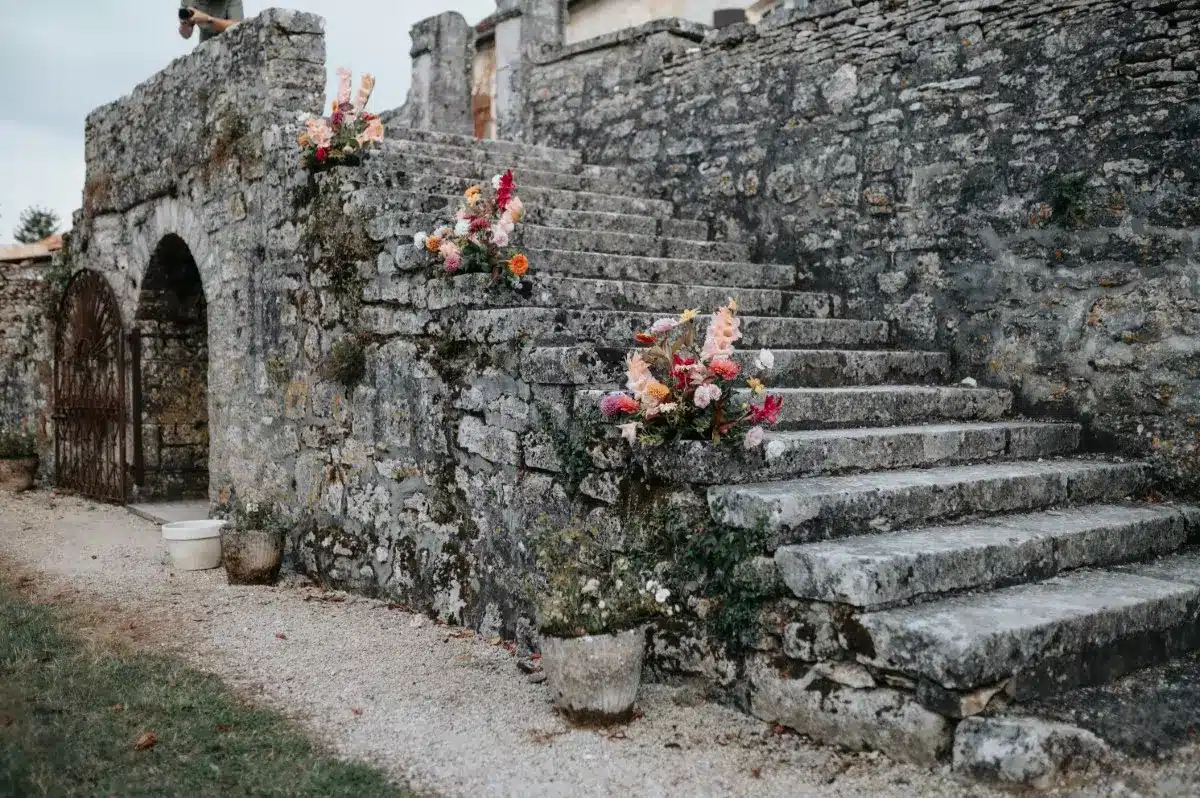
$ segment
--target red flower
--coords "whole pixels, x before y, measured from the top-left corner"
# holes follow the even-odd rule
[[[334,129],[340,127],[344,122],[344,114],[340,110],[333,113],[331,117],[331,125]]]
[[[329,149],[325,147],[321,147],[316,150],[315,156],[318,162],[323,163],[327,160]]]
[[[778,419],[782,404],[782,398],[777,395],[767,395],[764,399],[763,403],[760,407],[752,404],[749,407],[751,425],[757,425],[763,423],[774,425],[778,423]]]
[[[645,332],[637,332],[634,337],[639,343],[648,344],[653,344],[657,342],[656,336]]]
[[[510,169],[505,172],[501,177],[499,186],[497,192],[496,205],[501,213],[505,210],[512,196],[515,182],[512,170]]]
[[[476,217],[471,220],[469,230],[473,233],[488,229],[490,226],[488,219],[481,217]]]
[[[737,364],[725,358],[721,358],[713,361],[709,364],[709,369],[712,373],[725,380],[731,380],[737,377],[740,370]]]
[[[675,380],[675,387],[676,391],[684,391],[689,383],[691,373],[690,369],[696,362],[695,358],[685,359],[675,352],[673,359],[671,373]]]

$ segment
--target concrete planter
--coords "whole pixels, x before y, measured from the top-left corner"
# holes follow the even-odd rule
[[[6,459],[0,459],[0,490],[12,492],[19,492],[31,489],[34,485],[38,459],[34,458]]]
[[[222,553],[221,537],[221,528],[225,522],[218,520],[199,520],[169,523],[162,526],[162,533],[175,568],[186,571],[215,569],[220,565]]]
[[[228,583],[238,585],[273,585],[277,581],[281,565],[284,543],[283,534],[261,530],[243,530],[228,528],[222,531],[222,544]]]
[[[645,646],[645,627],[613,634],[567,638],[543,636],[541,642],[542,662],[553,705],[570,717],[581,720],[599,720],[628,719],[631,715],[640,682]]]

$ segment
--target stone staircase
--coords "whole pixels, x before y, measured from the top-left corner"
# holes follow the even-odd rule
[[[477,302],[448,333],[485,345],[524,339],[519,378],[530,386],[559,389],[577,422],[596,421],[600,394],[623,384],[624,357],[634,333],[686,306],[712,309],[732,295],[740,300],[744,353],[771,348],[777,360],[769,385],[784,396],[784,416],[759,453],[719,450],[693,443],[670,447],[648,458],[651,475],[678,483],[680,473],[707,498],[713,519],[738,529],[768,528],[769,552],[788,595],[764,649],[747,663],[754,713],[826,742],[879,749],[901,758],[928,763],[950,755],[956,722],[1012,702],[1112,680],[1200,645],[1200,555],[1186,546],[1200,531],[1200,508],[1144,502],[1152,478],[1146,466],[1080,451],[1081,426],[1018,418],[1009,391],[952,384],[948,354],[893,348],[887,322],[845,318],[839,296],[804,285],[794,266],[750,263],[746,245],[712,240],[707,223],[674,218],[669,203],[644,197],[614,169],[585,165],[577,152],[416,131],[390,131],[382,156],[398,166],[383,172],[388,204],[408,204],[418,227],[447,217],[465,186],[512,165],[529,212],[519,239],[535,267],[536,289],[529,303],[482,295],[479,276],[459,277],[443,298]]]

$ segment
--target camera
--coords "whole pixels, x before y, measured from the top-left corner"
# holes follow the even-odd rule
[[[191,19],[194,15],[195,12],[189,8],[180,8],[178,12],[179,19],[182,21],[186,21]]]

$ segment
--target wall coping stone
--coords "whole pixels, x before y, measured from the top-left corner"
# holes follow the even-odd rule
[[[542,66],[588,53],[617,47],[661,33],[668,33],[699,43],[703,42],[711,27],[679,18],[669,18],[654,21],[638,26],[624,29],[558,48],[533,59],[535,64]]]

